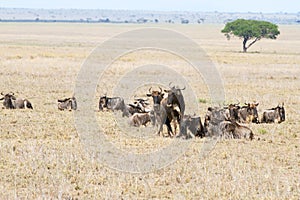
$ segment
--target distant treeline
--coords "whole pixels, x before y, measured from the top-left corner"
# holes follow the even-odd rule
[[[60,20],[54,19],[0,19],[0,22],[28,22],[51,23],[134,23],[138,24],[147,23],[159,23],[159,20],[155,19],[156,20],[139,19],[135,21],[133,20],[115,21],[114,21],[107,19],[95,20],[89,19],[83,20],[85,19],[74,20],[70,20],[64,19]],[[180,21],[183,24],[188,24],[189,22],[189,20],[184,19]],[[162,23],[174,23],[174,21],[172,20],[167,20]],[[205,20],[201,19],[196,22],[198,23],[203,23],[203,21]]]

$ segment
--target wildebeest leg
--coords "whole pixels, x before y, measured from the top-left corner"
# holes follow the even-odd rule
[[[168,133],[171,138],[173,135],[173,133],[170,120],[167,116],[165,124],[167,125]]]

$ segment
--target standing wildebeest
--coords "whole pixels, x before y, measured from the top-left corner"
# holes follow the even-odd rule
[[[173,136],[173,132],[170,122],[176,118],[179,119],[179,115],[180,115],[176,109],[174,109],[174,102],[168,103],[168,97],[164,98],[164,93],[162,93],[162,90],[159,86],[160,90],[161,91],[152,91],[150,86],[149,93],[146,95],[153,98],[153,102],[154,120],[154,124],[158,127],[158,131],[157,134],[161,133],[163,129],[163,124],[166,124],[168,131],[169,136],[171,137]],[[176,130],[176,125],[175,128]]]
[[[126,116],[128,117],[129,115],[129,113],[124,101],[125,100],[121,97],[111,97],[113,98],[108,97],[105,95],[106,96],[101,96],[99,100],[99,110],[102,111],[103,111],[104,108],[108,108],[106,109],[114,111],[118,110],[122,111],[122,115],[123,117]]]
[[[235,121],[227,118],[226,110],[225,109],[213,108],[209,107],[206,115],[204,124],[206,135],[213,136],[213,135],[218,136],[224,138],[232,138],[237,139],[244,138],[252,140],[253,138],[253,132],[248,127],[241,125]]]
[[[239,110],[239,122],[244,123],[251,123],[249,122],[259,123],[257,108],[257,106],[260,104],[258,103],[245,103],[246,106],[241,107]]]
[[[277,107],[269,109],[264,111],[263,114],[261,121],[261,123],[280,123],[284,121],[285,121],[285,114],[284,103],[282,103],[282,106],[278,105]]]
[[[201,122],[201,120],[200,116],[198,116],[184,115],[180,122],[180,134],[177,136],[179,137],[183,135],[184,136],[187,138],[192,137],[190,136],[194,137],[197,136],[202,138],[203,137],[205,136],[204,128]],[[189,129],[191,133],[189,136],[187,133],[187,129]]]
[[[177,87],[173,86],[171,86],[171,82],[169,83],[170,89],[168,90],[164,90],[168,95],[167,102],[167,106],[170,107],[174,106],[178,106],[178,107],[180,111],[180,117],[182,117],[184,116],[185,108],[185,104],[183,96],[181,90],[185,90],[185,87],[181,89]]]
[[[58,108],[59,110],[63,110],[68,109],[69,111],[74,110],[78,109],[77,108],[77,102],[75,97],[74,96],[70,98],[60,99],[58,99]]]
[[[4,95],[2,92],[1,95],[3,96],[0,100],[4,100],[3,105],[6,109],[22,109],[26,108],[33,109],[33,107],[30,101],[26,99],[22,98],[17,98],[13,95],[15,94],[11,92],[9,93]]]

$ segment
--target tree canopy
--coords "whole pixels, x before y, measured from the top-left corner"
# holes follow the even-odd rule
[[[230,40],[230,36],[233,35],[243,39],[243,51],[246,52],[248,48],[254,44],[256,42],[263,38],[274,39],[278,38],[277,37],[280,33],[277,25],[269,22],[263,21],[253,20],[237,19],[237,20],[230,22],[227,23],[224,28],[221,32],[224,33],[228,40],[229,38]],[[248,45],[247,42],[251,42]]]

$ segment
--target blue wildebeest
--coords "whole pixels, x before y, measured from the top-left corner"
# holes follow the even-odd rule
[[[141,113],[135,113],[131,116],[130,116],[129,120],[129,124],[132,126],[138,127],[142,125],[145,126],[150,122],[151,122],[153,126],[154,124],[154,111],[149,111],[151,112]]]
[[[133,104],[128,104],[127,107],[128,110],[131,115],[133,115],[135,113],[143,113],[150,112],[151,109],[149,107],[148,99],[137,98],[137,100],[136,98]]]
[[[245,106],[242,106],[239,110],[239,122],[244,123],[251,123],[249,122],[259,123],[258,113],[257,110],[257,105],[258,107],[259,103],[245,103]]]
[[[99,110],[102,111],[103,111],[105,107],[108,110],[116,111],[120,110],[122,113],[123,118],[125,116],[129,117],[129,112],[126,106],[123,98],[121,97],[111,97],[113,98],[108,97],[105,95],[106,96],[101,96],[99,100]]]
[[[60,99],[56,100],[58,101],[58,109],[61,110],[67,110],[71,111],[72,110],[76,110],[77,108],[77,102],[75,97],[74,96],[70,98]]]
[[[263,114],[261,121],[261,123],[280,123],[284,121],[285,121],[285,114],[284,103],[282,103],[281,107],[279,104],[277,107],[269,109],[264,111]]]
[[[246,126],[241,125],[235,121],[232,121],[229,119],[225,109],[215,108],[213,108],[209,107],[206,115],[204,125],[205,135],[212,136],[218,136],[224,138],[230,138],[237,139],[244,138],[252,140],[254,136],[252,130]]]
[[[176,103],[173,97],[173,101],[170,101],[169,96],[165,98],[161,88],[159,86],[160,90],[161,91],[154,91],[150,90],[153,89],[150,86],[149,93],[146,95],[153,98],[153,102],[154,120],[155,118],[154,124],[158,127],[158,131],[157,134],[161,133],[163,129],[163,125],[164,123],[167,127],[168,133],[171,138],[174,134],[171,125],[171,123],[174,119],[175,133],[176,131],[176,124],[175,120],[177,119],[177,120],[179,124],[180,114],[175,108]]]
[[[238,105],[241,103],[236,103],[238,104],[229,104],[229,105],[224,107],[224,109],[226,109],[228,111],[227,114],[228,115],[227,118],[232,121],[239,121],[239,116],[240,116],[239,112],[241,107]]]
[[[17,98],[13,95],[15,94],[11,92],[9,93],[4,95],[2,92],[1,95],[3,96],[0,100],[4,100],[3,104],[4,108],[9,109],[22,109],[26,108],[33,109],[33,107],[31,103],[28,99],[21,98]]]
[[[201,138],[205,136],[205,133],[204,128],[202,124],[200,116],[198,116],[184,115],[180,122],[180,132],[178,136],[178,137],[183,136],[185,136],[185,138],[195,137],[201,137]],[[190,133],[188,136],[187,129],[191,132]]]

